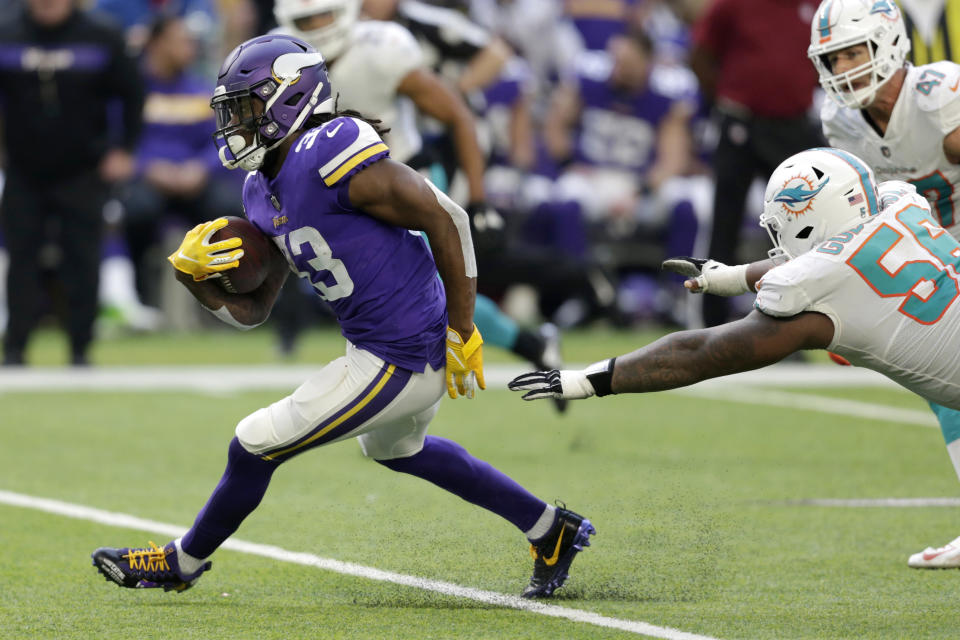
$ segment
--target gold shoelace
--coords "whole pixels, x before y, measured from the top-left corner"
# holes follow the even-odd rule
[[[127,554],[122,557],[128,560],[131,569],[150,573],[154,573],[162,571],[171,571],[170,567],[168,563],[164,549],[155,544],[153,541],[149,541],[150,548],[132,549]]]

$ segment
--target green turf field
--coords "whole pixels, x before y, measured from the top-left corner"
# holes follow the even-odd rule
[[[66,392],[51,390],[0,394],[0,529],[0,637],[5,638],[536,638],[631,638],[648,623],[653,637],[766,638],[957,638],[954,604],[960,573],[910,571],[905,558],[927,544],[940,545],[960,534],[957,507],[831,507],[800,504],[798,500],[954,497],[960,493],[938,430],[929,426],[874,420],[810,409],[788,409],[674,392],[576,402],[567,416],[557,417],[548,403],[527,403],[503,390],[489,389],[474,400],[445,401],[430,431],[457,440],[549,500],[559,499],[591,518],[599,532],[574,564],[567,586],[550,602],[574,613],[571,620],[503,606],[472,596],[484,592],[518,594],[532,566],[522,535],[506,523],[415,479],[392,473],[363,458],[354,442],[343,442],[296,458],[278,471],[265,501],[236,534],[244,541],[470,588],[467,598],[227,549],[215,554],[213,570],[185,594],[123,590],[105,582],[89,563],[94,547],[168,542],[165,525],[187,527],[220,476],[234,425],[242,416],[282,395],[265,391],[222,394],[171,392]],[[92,358],[97,365],[199,363],[277,364],[270,332],[218,333],[186,337],[152,336],[99,342]],[[56,500],[162,523],[154,529],[122,527],[3,502],[3,495]],[[567,335],[568,359],[584,363],[630,349],[649,337],[610,331]],[[922,400],[888,388],[808,388],[787,390],[923,412]],[[342,343],[334,333],[310,334],[296,360],[301,363],[340,355]],[[44,366],[63,362],[60,338],[45,333],[30,354]],[[491,366],[512,361],[490,351]],[[634,631],[601,626],[611,619]]]

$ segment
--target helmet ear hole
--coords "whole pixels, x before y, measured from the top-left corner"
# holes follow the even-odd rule
[[[764,196],[764,209],[760,219],[761,226],[765,227],[776,249],[792,259],[814,249],[825,240],[879,214],[875,177],[873,171],[862,160],[847,152],[831,148],[815,148],[799,153],[783,162],[770,176]]]

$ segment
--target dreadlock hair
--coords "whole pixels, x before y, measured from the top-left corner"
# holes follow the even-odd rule
[[[313,114],[308,117],[304,124],[304,129],[318,127],[327,122],[336,118],[345,116],[355,118],[363,121],[370,125],[375,131],[381,137],[392,129],[382,126],[382,120],[373,118],[366,117],[356,110],[350,109],[338,110],[339,92],[335,98],[333,113],[321,114]]]

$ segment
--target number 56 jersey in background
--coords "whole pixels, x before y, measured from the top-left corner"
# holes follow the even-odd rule
[[[337,317],[344,338],[390,363],[421,373],[427,364],[438,370],[445,365],[446,301],[432,255],[421,235],[385,223],[350,205],[349,182],[362,169],[388,156],[388,148],[370,125],[359,119],[341,116],[303,133],[292,146],[276,178],[270,179],[260,171],[251,173],[244,184],[243,202],[248,219],[277,243],[295,274],[310,281],[316,294],[328,302]]]
[[[908,66],[906,77],[885,132],[882,136],[870,125],[860,110],[841,107],[831,100],[824,100],[820,115],[824,134],[831,146],[853,153],[872,167],[879,181],[902,180],[915,185],[919,193],[928,199],[935,219],[956,237],[960,238],[960,165],[952,164],[944,154],[943,138],[960,126],[960,65],[950,62],[938,62],[920,67]]]
[[[960,244],[931,216],[928,203],[907,183],[892,181],[880,185],[881,214],[831,238],[806,253],[769,271],[759,283],[755,307],[767,315],[786,318],[808,310],[823,313],[833,321],[835,332],[829,350],[848,359],[851,363],[880,371],[912,391],[938,404],[960,405],[960,271]]]

